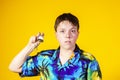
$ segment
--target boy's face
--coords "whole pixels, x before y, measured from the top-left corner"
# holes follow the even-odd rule
[[[76,26],[75,26],[71,23],[68,21],[64,21],[60,22],[57,28],[56,35],[57,38],[59,42],[60,46],[61,47],[68,50],[73,49],[75,46],[76,41],[78,37],[79,33]]]

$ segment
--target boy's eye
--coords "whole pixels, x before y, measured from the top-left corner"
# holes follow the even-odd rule
[[[71,32],[76,32],[76,30],[72,30]]]
[[[64,30],[59,31],[63,33],[64,33]]]

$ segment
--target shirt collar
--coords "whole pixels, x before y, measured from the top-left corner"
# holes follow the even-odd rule
[[[59,46],[57,50],[54,51],[56,52],[54,52],[52,57],[53,59],[54,60],[58,59],[60,51],[60,47]],[[82,49],[81,51],[77,44],[76,43],[75,47],[74,52],[75,55],[79,54],[80,56],[82,53]]]

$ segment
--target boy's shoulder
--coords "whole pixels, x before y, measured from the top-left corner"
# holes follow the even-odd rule
[[[47,56],[45,55],[49,56],[52,56],[53,54],[56,50],[57,49],[48,49],[50,50],[45,50],[38,52],[37,56],[38,55],[40,55]]]
[[[91,53],[84,51],[83,50],[82,55],[85,59],[88,59],[92,61],[93,60],[95,60],[95,58]]]

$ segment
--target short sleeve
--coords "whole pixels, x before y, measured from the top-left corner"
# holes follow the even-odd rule
[[[42,63],[43,59],[40,55],[36,55],[36,56],[31,57],[29,56],[22,66],[22,72],[20,74],[21,77],[24,77],[24,76],[36,76],[39,75],[40,71],[39,67],[42,65],[40,63]],[[39,63],[39,64],[38,64]]]
[[[98,63],[95,59],[91,61],[88,66],[87,76],[87,80],[102,80],[102,76],[100,68]]]

